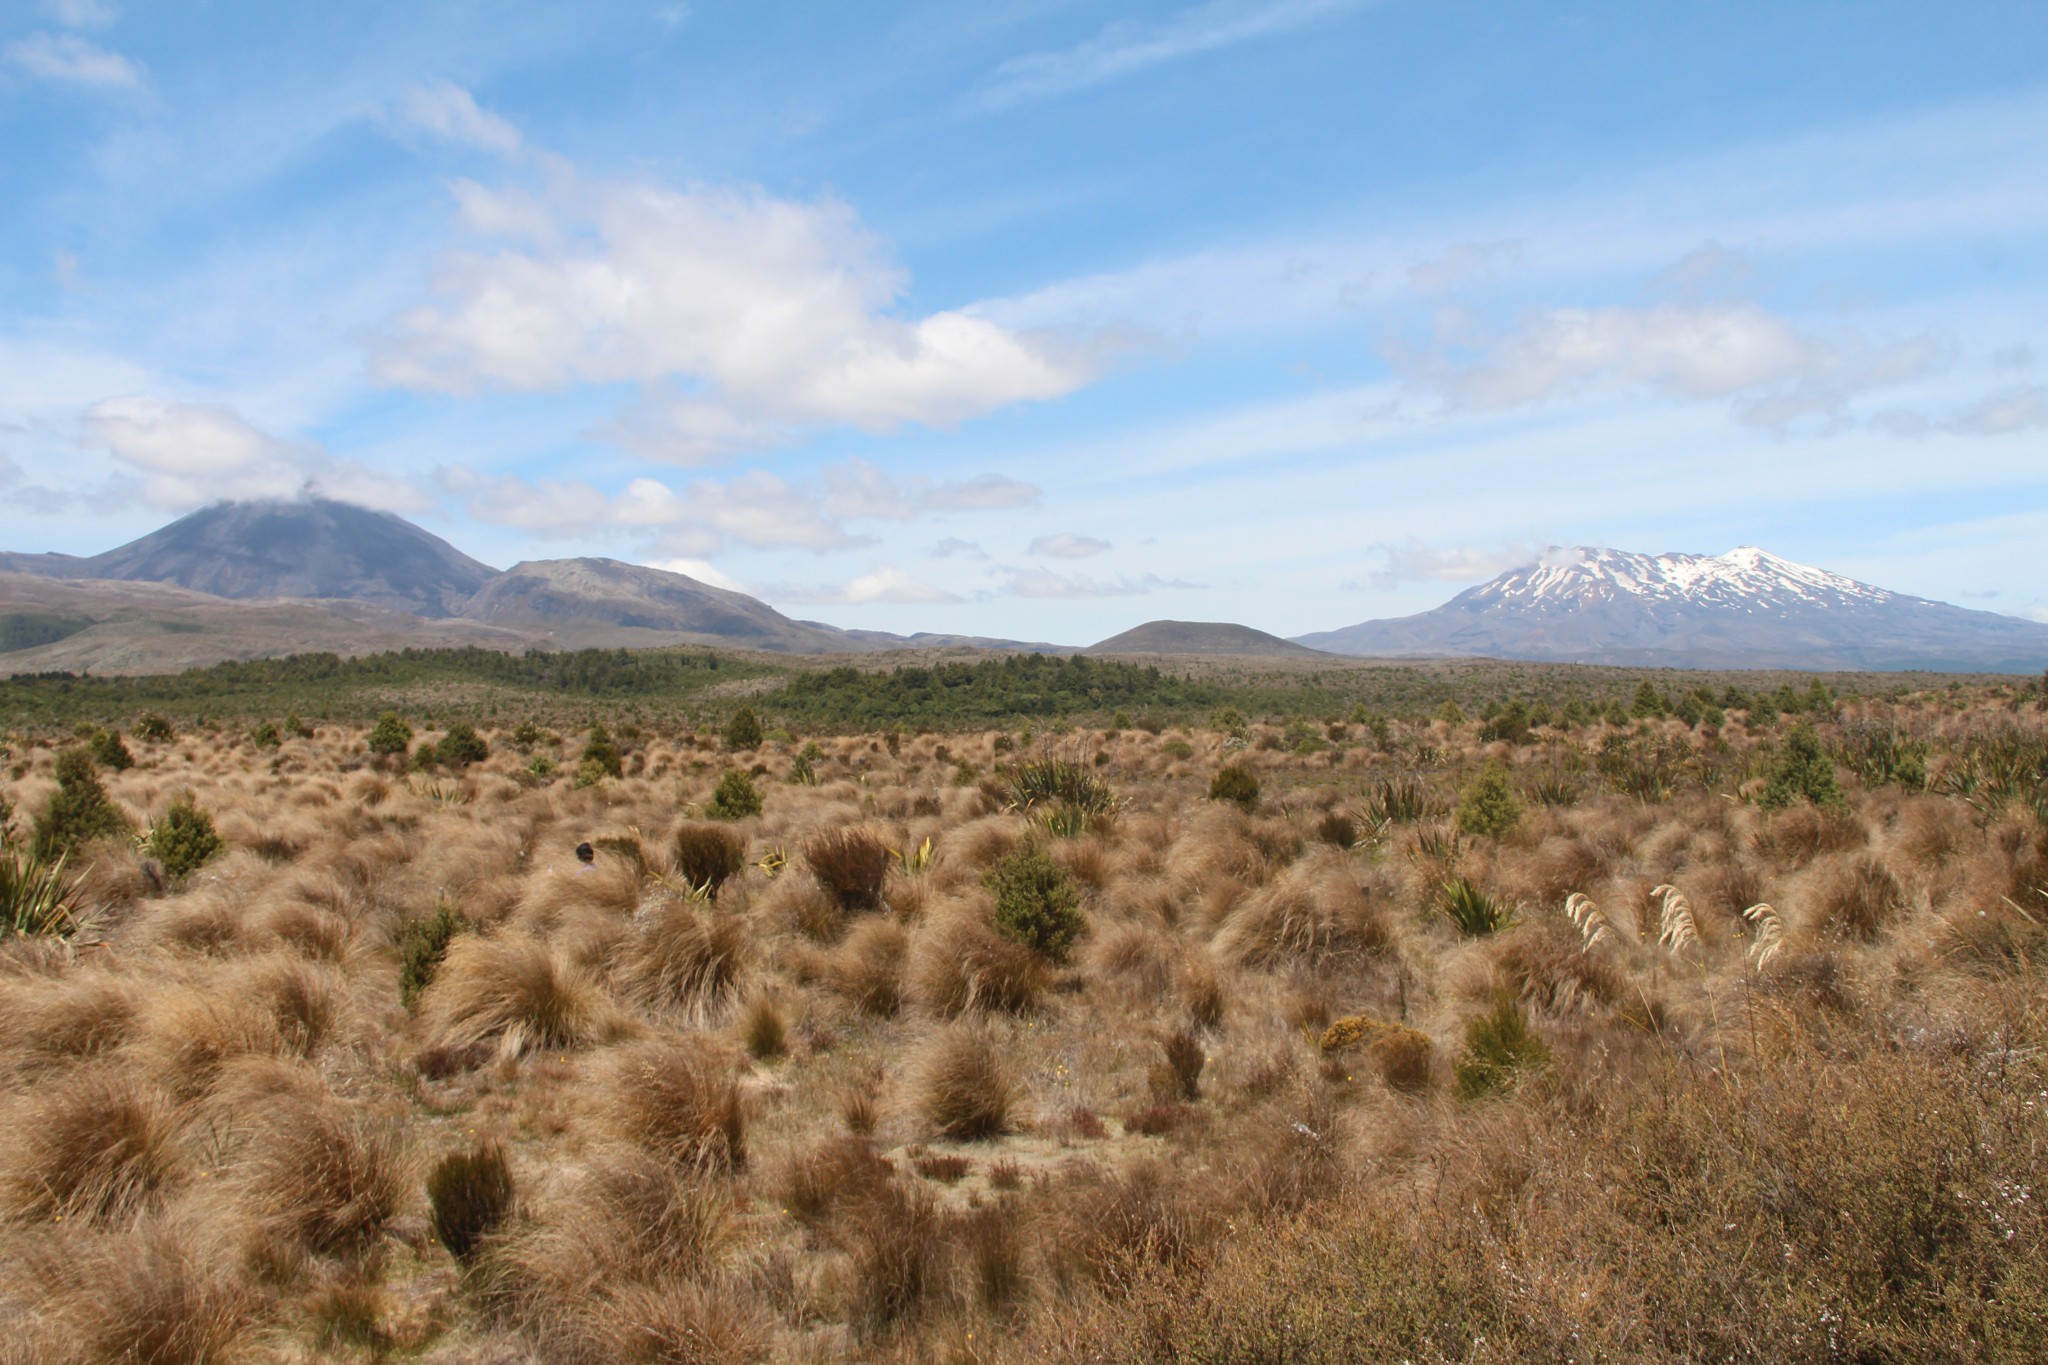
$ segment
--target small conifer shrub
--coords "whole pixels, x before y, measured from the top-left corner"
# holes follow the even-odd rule
[[[1240,764],[1227,764],[1217,771],[1208,790],[1209,799],[1234,803],[1247,810],[1255,809],[1260,795],[1260,783],[1252,773]]]
[[[751,708],[743,706],[734,713],[725,726],[722,737],[727,748],[733,751],[750,751],[758,748],[763,741],[763,731],[758,718]]]
[[[124,771],[134,766],[134,758],[117,731],[105,730],[95,734],[91,742],[92,754],[96,763],[111,770]]]
[[[368,746],[371,754],[387,757],[406,753],[413,739],[413,729],[394,712],[385,712],[378,720],[369,737]]]
[[[188,876],[222,850],[223,844],[208,813],[196,805],[189,792],[175,800],[163,817],[150,828],[148,844],[150,854],[160,862],[169,876],[178,880]]]
[[[401,928],[398,944],[400,963],[400,995],[402,1004],[410,1010],[433,979],[454,937],[468,927],[468,923],[444,897],[437,902],[432,912],[409,919]]]
[[[281,746],[282,736],[277,725],[271,721],[265,720],[254,729],[251,736],[253,742],[258,748],[273,749]]]
[[[600,722],[594,722],[591,728],[579,764],[579,785],[592,785],[581,781],[581,772],[594,769],[600,777],[620,778],[623,773],[622,757],[606,727]]]
[[[1810,724],[1803,722],[1792,729],[1772,763],[1759,803],[1765,810],[1780,811],[1801,799],[1821,808],[1840,808],[1846,800],[1835,774],[1833,762]]]
[[[1029,947],[1054,962],[1064,962],[1086,921],[1079,908],[1080,893],[1071,876],[1034,841],[1027,841],[991,864],[982,881],[995,898],[995,925],[1004,935]]]
[[[729,768],[722,777],[706,810],[707,815],[715,819],[736,820],[760,814],[763,806],[762,798],[750,776],[745,771]]]
[[[147,712],[137,718],[132,731],[137,738],[153,743],[169,741],[174,738],[174,731],[168,719],[159,713]]]
[[[47,860],[76,850],[93,840],[121,834],[128,824],[107,795],[95,771],[92,755],[83,748],[72,748],[59,755],[56,766],[58,786],[33,826],[33,848],[38,856]]]
[[[436,745],[435,756],[444,767],[459,768],[485,760],[489,753],[488,745],[471,725],[465,722],[457,722],[449,727]]]
[[[1476,836],[1501,837],[1514,828],[1521,818],[1521,806],[1514,794],[1504,766],[1489,762],[1463,791],[1456,812],[1457,823],[1462,832]]]

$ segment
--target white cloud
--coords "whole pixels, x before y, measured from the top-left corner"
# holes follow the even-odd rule
[[[895,567],[884,565],[839,587],[822,586],[780,585],[765,590],[764,595],[771,600],[796,604],[828,604],[857,605],[871,603],[957,603],[965,600],[956,594],[918,581]]]
[[[1262,37],[1298,29],[1356,7],[1356,0],[1211,0],[1154,23],[1124,19],[1110,24],[1093,37],[1069,49],[1025,55],[1002,64],[981,94],[981,103],[990,108],[1000,108],[1099,85],[1146,69]]]
[[[684,575],[707,585],[729,591],[748,594],[750,590],[742,583],[723,572],[707,561],[693,558],[674,558],[649,562],[648,567]]]
[[[1465,546],[1437,549],[1412,540],[1403,544],[1375,543],[1367,551],[1382,558],[1382,567],[1369,573],[1363,582],[1353,581],[1341,585],[1349,590],[1368,586],[1378,590],[1391,590],[1406,582],[1430,581],[1472,583],[1488,580],[1504,572],[1534,562],[1541,552],[1534,547],[1509,545],[1494,549]]]
[[[2020,384],[1994,393],[1958,414],[1949,425],[1950,429],[1971,434],[1999,435],[2048,426],[2048,388],[2038,384]]]
[[[933,510],[950,509],[949,491],[975,485],[940,483],[921,478],[893,480],[863,460],[824,468],[816,483],[796,483],[768,471],[752,470],[728,479],[699,478],[680,488],[652,478],[635,478],[614,495],[578,479],[528,479],[513,475],[487,476],[460,468],[444,468],[435,475],[440,488],[460,499],[476,519],[553,538],[575,539],[607,534],[640,536],[663,559],[705,560],[734,542],[754,549],[803,549],[821,553],[858,547],[871,541],[848,531],[844,522],[866,520],[911,521]]]
[[[140,494],[151,506],[180,512],[219,499],[280,498],[309,492],[392,511],[423,511],[431,502],[418,488],[351,461],[337,459],[316,443],[287,441],[257,429],[228,407],[140,395],[103,399],[86,410],[82,422],[87,441],[106,449],[118,462],[141,473]]]
[[[1059,533],[1035,538],[1028,547],[1028,553],[1042,556],[1073,559],[1090,557],[1108,551],[1113,546],[1106,540],[1070,533]]]
[[[101,0],[46,0],[42,8],[57,22],[73,28],[102,28],[111,24],[118,15],[117,9]]]
[[[467,88],[444,80],[413,86],[398,105],[397,115],[407,124],[441,140],[506,155],[519,151],[523,140],[517,128],[501,116],[480,107]]]
[[[541,196],[465,183],[456,189],[462,219],[479,248],[452,252],[440,266],[433,301],[404,313],[374,351],[374,369],[385,382],[424,391],[548,390],[577,385],[639,384],[644,398],[605,433],[650,457],[688,464],[785,441],[807,429],[847,424],[880,434],[912,424],[944,428],[1018,402],[1058,397],[1087,382],[1093,365],[1078,347],[955,309],[907,319],[888,312],[906,282],[850,208],[831,199],[803,202],[778,198],[757,187],[663,186],[585,181],[560,167]]]
[[[867,461],[856,458],[822,471],[828,491],[825,507],[834,515],[847,518],[908,521],[932,511],[966,511],[997,510],[1033,505],[1041,495],[1036,486],[989,472],[964,481],[934,481],[920,476],[895,482]]]
[[[1135,578],[1125,576],[1112,580],[1097,579],[1081,574],[1062,574],[1044,569],[1001,568],[995,571],[1000,580],[996,595],[1037,599],[1080,599],[1147,595],[1158,590],[1193,590],[1205,588],[1204,584],[1146,574]]]
[[[929,549],[928,553],[934,558],[947,558],[956,557],[979,560],[986,560],[990,557],[978,543],[959,538],[949,537],[943,539]]]
[[[1639,388],[1664,396],[1698,401],[1729,400],[1744,423],[1780,430],[1802,418],[1838,416],[1849,401],[1863,393],[1917,379],[1947,362],[1950,349],[1928,336],[1874,345],[1853,334],[1829,340],[1804,333],[1751,301],[1694,306],[1562,308],[1534,312],[1509,334],[1489,337],[1468,315],[1450,308],[1439,313],[1433,345],[1420,351],[1390,350],[1389,361],[1409,377],[1441,391],[1454,408],[1497,410],[1536,404],[1569,394]]]
[[[1,59],[32,74],[48,79],[101,87],[134,88],[140,86],[143,77],[139,66],[124,56],[74,34],[34,33],[8,44],[0,54]]]

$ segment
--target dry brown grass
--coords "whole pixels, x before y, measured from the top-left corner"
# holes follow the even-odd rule
[[[681,1170],[731,1171],[743,1168],[746,1162],[745,1121],[733,1058],[702,1038],[660,1038],[624,1046],[596,1060],[594,1115],[607,1133]]]
[[[918,1072],[918,1111],[938,1135],[963,1141],[992,1138],[1008,1130],[1018,1098],[1018,1087],[1002,1036],[989,1026],[971,1021],[950,1025],[933,1037]]]
[[[199,728],[109,785],[137,812],[191,789],[232,845],[190,883],[155,888],[128,849],[106,848],[90,879],[108,914],[84,941],[0,947],[0,1363],[156,1359],[961,1361],[1031,1360],[2035,1360],[2045,1355],[2038,1108],[2047,1035],[2035,983],[2048,958],[2048,836],[2025,803],[1846,784],[1842,810],[1763,813],[1742,792],[1783,730],[1652,728],[1696,751],[1669,801],[1610,792],[1590,762],[1608,732],[1596,724],[1517,746],[1477,744],[1474,726],[1395,722],[1385,750],[1350,739],[1339,762],[1191,731],[1185,760],[1143,729],[1065,738],[1085,763],[1099,748],[1124,806],[1116,822],[1046,845],[1084,887],[1090,930],[1057,968],[997,932],[981,870],[1031,828],[953,777],[957,758],[990,768],[994,736],[819,737],[821,786],[772,785],[760,817],[711,827],[724,882],[700,901],[668,870],[610,856],[579,874],[568,851],[582,838],[665,852],[681,808],[709,799],[720,750],[618,716],[628,775],[590,787],[516,776],[535,751],[573,765],[580,736],[524,751],[503,734],[455,792],[363,769],[360,731],[334,725],[275,754]],[[1383,778],[1452,793],[1490,756],[1528,777],[1575,773],[1577,802],[1530,808],[1512,838],[1416,846],[1417,829],[1321,828],[1364,808]],[[1964,735],[2048,732],[2031,700],[1965,691],[1895,708],[1946,772]],[[1549,1056],[1485,1097],[1449,1086],[1473,1023],[1503,997]],[[877,914],[824,889],[804,852],[849,829],[937,859],[914,870],[888,859]],[[465,1264],[443,1256],[422,1193],[433,1156],[499,1151],[501,1181],[476,1188]],[[401,1006],[393,929],[446,899],[467,921],[414,1012]],[[1498,933],[1461,937],[1432,910],[1444,878],[1467,878],[1517,910]],[[50,788],[51,745],[24,739],[0,792],[30,811]],[[1264,787],[1257,816],[1203,798],[1222,761],[1244,761]]]

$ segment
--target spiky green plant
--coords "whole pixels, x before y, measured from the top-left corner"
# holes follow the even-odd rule
[[[1010,809],[1029,812],[1050,806],[1074,807],[1085,816],[1109,813],[1117,807],[1117,799],[1108,784],[1081,763],[1057,758],[1039,758],[1004,766],[997,771]]]
[[[67,937],[78,927],[73,880],[66,875],[67,854],[60,853],[52,860],[33,848],[0,847],[0,939],[17,935]]]
[[[1445,915],[1463,936],[1474,937],[1485,936],[1506,928],[1513,920],[1513,908],[1487,893],[1468,878],[1459,877],[1446,880],[1439,888],[1439,898]]]

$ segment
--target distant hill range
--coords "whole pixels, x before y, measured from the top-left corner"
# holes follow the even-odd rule
[[[1161,620],[1148,622],[1100,642],[1080,652],[1090,655],[1181,655],[1245,657],[1270,656],[1315,657],[1317,650],[1249,627],[1230,623],[1192,622]]]
[[[955,634],[898,635],[792,619],[753,597],[668,571],[601,558],[525,561],[501,573],[400,517],[330,500],[217,503],[95,557],[0,552],[0,673],[66,670],[150,672],[314,650],[353,654],[405,647],[471,644],[500,649],[701,645],[805,655],[955,649],[1072,652],[1061,646]],[[1722,556],[1648,555],[1585,547],[1554,551],[1425,613],[1289,639],[1233,623],[1151,621],[1086,648],[1086,654],[1312,661],[1322,654],[1379,658],[1474,657],[1629,666],[2034,672],[2048,665],[2048,625],[1907,597],[1745,547]]]
[[[1374,657],[1482,657],[1627,666],[2029,672],[2048,666],[2048,625],[1899,594],[1745,546],[1722,556],[1667,554],[1653,556],[1601,548],[1560,549],[1465,592],[1430,612],[1295,637],[1298,643],[1334,653]]]
[[[1048,645],[944,634],[895,635],[794,620],[752,597],[703,583],[686,575],[602,558],[529,561],[500,573],[400,517],[321,498],[215,504],[100,556],[0,553],[0,671],[163,671],[220,661],[316,650],[355,653],[417,645],[477,644],[500,649],[704,645],[800,654],[958,648],[1056,649]]]

